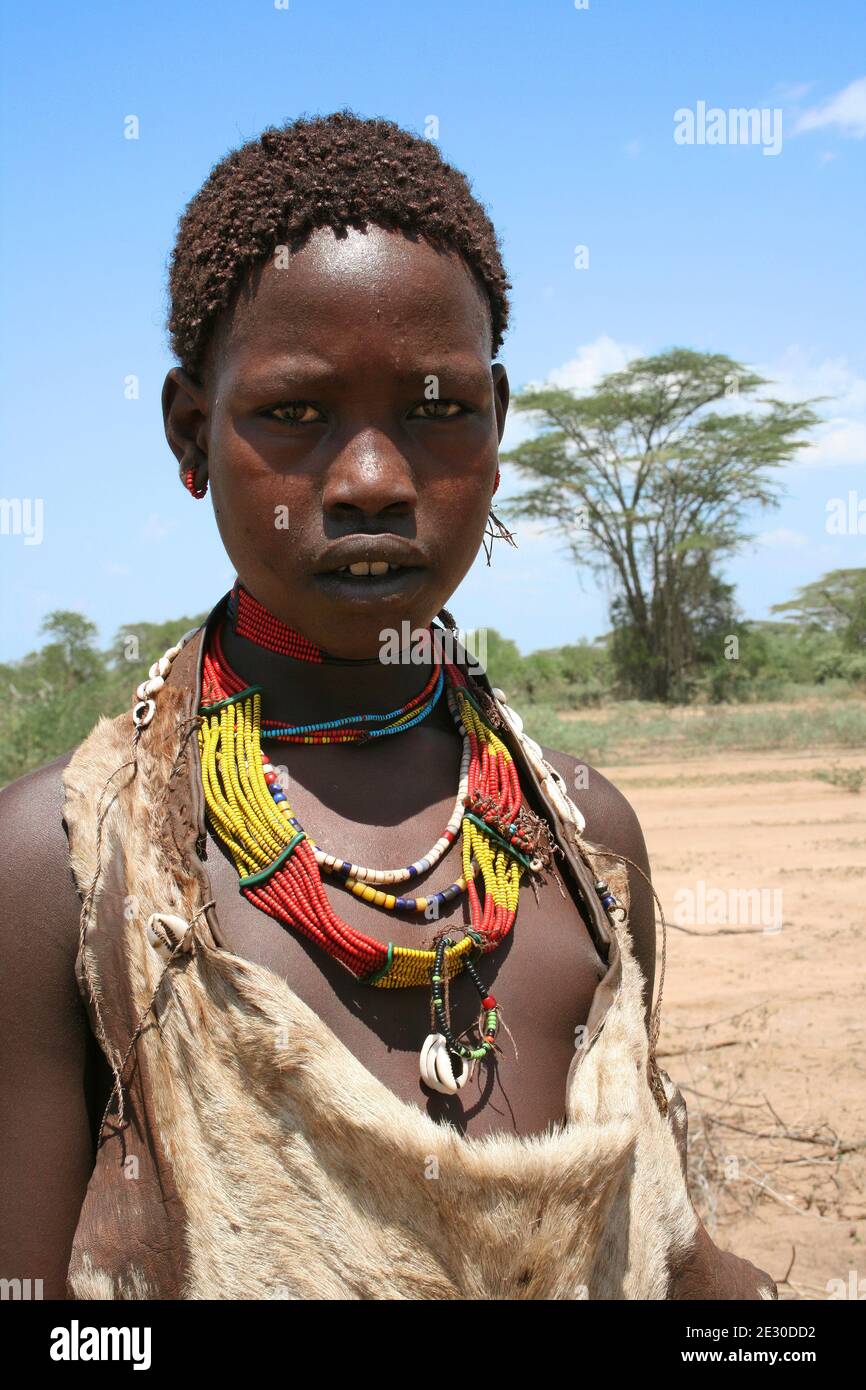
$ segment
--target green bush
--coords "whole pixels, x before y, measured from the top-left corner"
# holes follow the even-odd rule
[[[702,664],[689,676],[690,699],[720,706],[710,719],[676,720],[676,706],[618,699],[621,675],[613,660],[611,640],[584,641],[522,655],[515,642],[491,628],[486,631],[487,674],[525,718],[528,731],[541,742],[592,760],[615,760],[619,750],[654,744],[667,749],[709,747],[803,747],[818,743],[855,746],[866,741],[866,706],[859,698],[866,688],[866,653],[844,640],[844,633],[783,622],[733,624],[734,632],[705,639]],[[203,621],[203,615],[159,623],[129,623],[105,652],[96,648],[96,627],[80,614],[59,610],[43,623],[46,645],[17,662],[0,665],[0,785],[76,747],[102,714],[113,716],[130,707],[133,691],[151,664],[183,632]],[[817,696],[823,700],[820,722],[811,709],[739,711],[736,707],[758,702],[797,701]],[[726,660],[723,653],[731,635],[739,639],[736,660]],[[580,720],[580,711],[605,707],[605,719]]]

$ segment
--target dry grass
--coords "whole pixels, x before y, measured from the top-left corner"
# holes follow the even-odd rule
[[[632,802],[644,827],[657,889],[670,919],[684,888],[692,892],[699,881],[723,890],[781,889],[781,931],[767,932],[754,923],[688,922],[670,930],[659,1059],[683,1092],[689,1111],[689,1164],[696,1205],[718,1244],[756,1262],[778,1281],[782,1298],[827,1299],[833,1289],[866,1286],[866,1034],[862,1004],[866,798],[819,778],[829,760],[824,749],[736,753],[602,767]],[[863,748],[838,754],[839,767],[864,767]]]
[[[519,706],[528,732],[540,742],[591,762],[615,762],[620,765],[659,760],[662,755],[690,759],[715,751],[804,751],[866,750],[866,695],[819,695],[804,700],[728,705],[665,706],[646,702],[611,703],[598,709],[562,710],[546,705]]]

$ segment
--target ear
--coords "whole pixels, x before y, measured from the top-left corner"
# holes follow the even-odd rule
[[[494,387],[494,403],[496,415],[498,439],[500,443],[503,436],[510,397],[510,389],[506,369],[502,363],[494,363],[491,369]]]
[[[203,385],[198,382],[181,367],[174,367],[167,373],[162,391],[162,407],[166,439],[180,465],[181,477],[192,463],[198,468],[207,466],[207,394]]]

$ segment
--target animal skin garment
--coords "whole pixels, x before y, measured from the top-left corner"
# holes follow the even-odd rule
[[[224,949],[202,854],[205,823],[196,727],[203,643],[224,609],[225,599],[177,657],[134,751],[131,715],[101,720],[67,767],[65,820],[86,929],[75,969],[94,1035],[124,1080],[110,1107],[74,1240],[67,1287],[73,1299],[651,1299],[777,1296],[770,1279],[754,1269],[751,1292],[725,1292],[729,1257],[715,1248],[697,1218],[685,1176],[685,1108],[681,1095],[651,1057],[644,1013],[643,979],[630,945],[626,866],[594,856],[581,815],[508,706],[498,702],[519,775],[535,786],[567,865],[580,886],[590,927],[606,965],[565,1084],[565,1125],[540,1135],[487,1134],[474,1140],[398,1098],[363,1065],[281,977]],[[626,911],[617,922],[605,912],[592,885],[601,873]]]

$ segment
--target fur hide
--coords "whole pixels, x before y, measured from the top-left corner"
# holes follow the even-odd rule
[[[189,695],[171,679],[159,694],[159,716],[137,745],[137,768],[120,771],[97,851],[97,805],[106,779],[131,758],[132,719],[102,720],[74,757],[65,775],[72,868],[85,901],[86,935],[76,969],[92,1024],[110,1061],[125,1065],[123,1122],[114,1106],[77,1230],[68,1284],[72,1298],[297,1299],[657,1299],[671,1297],[671,1271],[687,1257],[699,1226],[685,1181],[681,1098],[662,1072],[669,1113],[661,1113],[647,1080],[648,1052],[640,974],[625,925],[613,926],[612,955],[619,983],[567,1075],[565,1128],[530,1137],[496,1135],[470,1140],[393,1095],[278,976],[216,946],[204,911],[201,873],[179,849],[178,818],[195,835],[189,795],[175,777],[179,759],[189,757],[191,782],[197,774],[197,753],[188,739]],[[627,874],[608,859],[597,865],[621,900],[627,899]],[[153,914],[162,914],[162,939],[146,932]],[[573,826],[575,841],[592,867],[592,851]],[[87,894],[97,881],[89,916]]]

